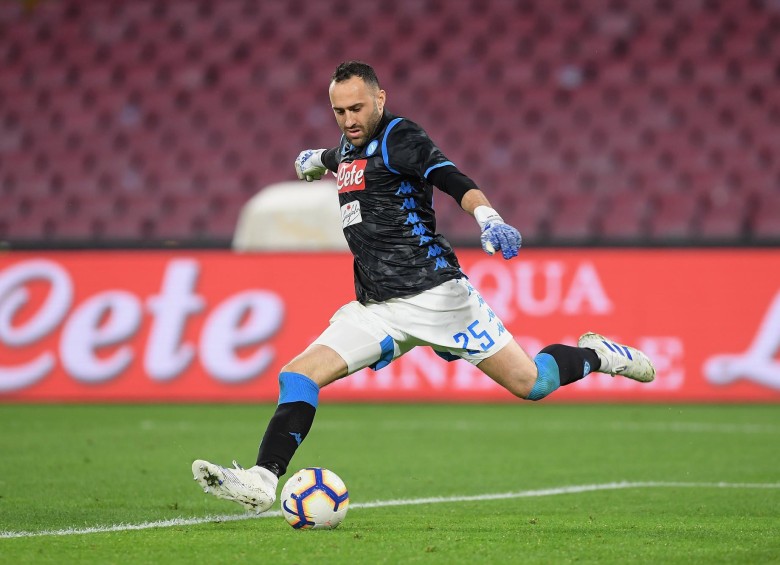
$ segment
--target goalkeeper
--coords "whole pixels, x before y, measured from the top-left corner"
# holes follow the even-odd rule
[[[533,358],[526,354],[460,269],[456,255],[447,240],[437,232],[432,199],[434,186],[452,196],[480,225],[482,248],[489,254],[499,253],[507,260],[517,256],[522,240],[518,230],[505,223],[476,184],[447,159],[419,125],[385,111],[386,97],[371,66],[351,60],[338,66],[328,87],[331,105],[342,134],[338,148],[301,151],[294,165],[300,180],[316,181],[329,171],[336,175],[344,235],[353,254],[356,300],[340,308],[331,319],[329,327],[304,351],[284,366],[280,374],[280,400],[260,445],[256,465],[248,469],[224,467],[198,459],[192,465],[194,477],[207,492],[259,512],[267,510],[275,500],[278,481],[313,424],[320,388],[366,367],[379,370],[414,347],[427,345],[448,361],[462,359],[473,364],[517,397],[535,401],[596,371],[649,383],[656,373],[649,359],[639,350],[609,341],[596,333],[583,333],[576,347],[557,344],[547,346]]]

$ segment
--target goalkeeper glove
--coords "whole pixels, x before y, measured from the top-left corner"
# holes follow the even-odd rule
[[[522,238],[518,230],[511,226],[507,225],[496,211],[486,206],[478,206],[474,211],[474,215],[482,230],[481,238],[482,249],[490,255],[501,249],[504,259],[508,259],[517,256],[522,242]]]
[[[322,154],[327,150],[323,149],[313,150],[309,149],[301,152],[296,159],[294,164],[297,176],[301,180],[305,180],[308,182],[315,180],[319,180],[322,176],[326,174],[328,170],[322,162]]]

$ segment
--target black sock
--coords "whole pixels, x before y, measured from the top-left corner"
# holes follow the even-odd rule
[[[316,408],[307,402],[297,401],[278,405],[275,413],[270,421],[260,445],[256,464],[267,468],[279,476],[285,474],[290,461],[298,447],[310,430],[315,416]]]
[[[546,353],[553,357],[558,367],[560,380],[560,385],[564,386],[580,380],[590,372],[597,371],[600,367],[600,361],[596,353],[592,349],[575,347],[558,344],[554,344],[546,347],[539,352]]]

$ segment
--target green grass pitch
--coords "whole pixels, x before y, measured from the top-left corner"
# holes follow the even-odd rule
[[[768,405],[739,406],[518,404],[508,405],[321,405],[313,429],[294,459],[290,471],[309,465],[334,469],[349,486],[351,507],[343,524],[333,531],[294,531],[274,510],[269,517],[248,518],[239,506],[205,495],[191,478],[190,463],[198,457],[228,465],[234,458],[246,466],[253,464],[258,441],[275,407],[268,405],[0,406],[0,554],[3,563],[447,563],[780,563],[780,407]]]

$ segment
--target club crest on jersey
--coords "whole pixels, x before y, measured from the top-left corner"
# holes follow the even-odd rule
[[[345,162],[340,163],[337,174],[337,186],[340,193],[361,190],[365,190],[365,168],[368,160],[363,159],[354,161],[349,163]]]
[[[353,201],[341,206],[342,228],[346,228],[348,226],[357,224],[362,222],[362,218],[360,204],[358,201]]]

